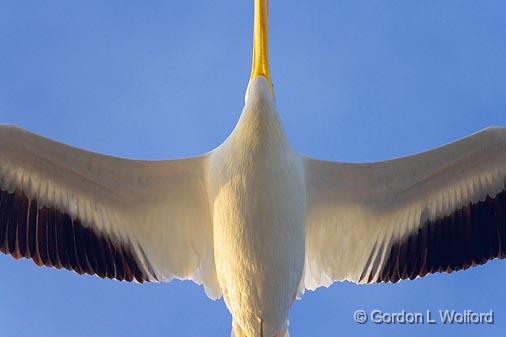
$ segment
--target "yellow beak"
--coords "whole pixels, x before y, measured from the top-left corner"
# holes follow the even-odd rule
[[[254,0],[254,32],[253,55],[253,60],[251,78],[252,80],[257,76],[264,76],[267,80],[269,84],[271,95],[273,95],[273,91],[269,68],[268,53],[268,0]]]

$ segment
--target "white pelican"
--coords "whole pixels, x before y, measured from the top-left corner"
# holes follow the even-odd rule
[[[0,126],[0,250],[17,258],[31,258],[35,263],[113,279],[131,281],[168,281],[174,278],[190,279],[203,284],[210,298],[219,298],[222,294],[233,317],[232,335],[236,336],[259,337],[287,336],[287,316],[293,300],[306,289],[315,289],[338,280],[348,280],[359,283],[391,282],[425,276],[430,273],[463,269],[506,255],[506,129],[490,128],[448,145],[421,154],[379,163],[351,164],[319,161],[299,155],[289,146],[279,120],[268,65],[267,32],[267,0],[255,0],[255,18],[253,68],[242,115],[234,131],[220,147],[199,157],[180,160],[155,162],[129,160],[99,155],[63,145],[10,126]]]

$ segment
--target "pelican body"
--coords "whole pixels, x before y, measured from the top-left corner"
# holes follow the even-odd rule
[[[345,280],[362,284],[413,279],[434,273],[460,270],[506,256],[506,128],[488,128],[458,141],[426,152],[383,162],[356,164],[324,161],[301,156],[289,145],[276,110],[268,60],[267,17],[267,0],[255,0],[253,65],[242,114],[233,132],[218,148],[199,156],[177,160],[139,161],[100,155],[61,144],[12,126],[0,126],[0,251],[16,258],[30,258],[37,264],[123,281],[150,282],[169,281],[175,278],[193,281],[202,285],[210,299],[223,298],[233,318],[232,337],[288,337],[288,314],[293,301],[304,292]]]
[[[298,154],[291,148],[282,129],[275,105],[268,59],[267,0],[255,0],[255,7],[253,62],[251,78],[245,97],[245,106],[237,125],[226,141],[211,154],[209,166],[210,198],[213,202],[214,250],[218,279],[228,308],[234,318],[233,336],[287,336],[287,318],[290,307],[297,295],[303,273],[305,253],[305,216],[306,194],[303,162]]]
[[[210,188],[213,211],[216,268],[220,285],[228,308],[234,317],[235,331],[241,330],[247,336],[284,336],[289,308],[296,296],[303,272],[305,249],[305,182],[302,159],[289,145],[280,124],[270,92],[267,80],[259,75],[252,81],[244,110],[236,127],[226,141],[211,154],[209,164]]]

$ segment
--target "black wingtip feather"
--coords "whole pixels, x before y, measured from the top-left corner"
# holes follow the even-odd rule
[[[97,232],[90,227],[84,226],[78,219],[74,220],[68,215],[53,207],[46,207],[38,208],[37,201],[28,199],[26,195],[20,191],[13,193],[0,190],[0,251],[18,258],[22,257],[31,258],[36,264],[72,270],[80,274],[95,274],[103,278],[131,281],[135,280],[141,283],[150,280],[150,275],[144,271],[131,243],[123,243],[119,240],[113,240],[105,234]]]
[[[379,274],[378,282],[396,282],[400,279],[422,277],[429,273],[442,272],[451,272],[466,269],[472,266],[483,264],[491,259],[506,257],[506,191],[503,191],[493,198],[488,197],[483,201],[466,205],[460,209],[454,211],[451,215],[432,221],[428,221],[415,232],[393,243],[390,248],[388,256]]]

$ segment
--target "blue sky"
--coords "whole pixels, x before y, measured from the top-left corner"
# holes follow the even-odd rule
[[[181,1],[36,1],[0,0],[0,123],[12,123],[50,138],[90,150],[130,158],[155,159],[176,158],[206,152],[223,142],[239,117],[250,70],[252,27],[252,0]],[[320,0],[304,1],[271,0],[271,68],[280,115],[291,143],[300,152],[318,158],[356,162],[380,160],[425,150],[452,141],[490,125],[506,125],[506,2],[497,0],[395,1]],[[30,261],[15,261],[2,255],[0,259],[0,334],[8,336],[229,336],[231,319],[222,301],[209,301],[200,287],[188,282],[143,285],[126,284],[49,269],[36,268]],[[506,331],[506,262],[494,261],[485,266],[449,275],[441,274],[395,285],[356,286],[345,282],[307,294],[291,309],[291,336],[452,336],[498,336]],[[355,309],[376,309],[387,311],[419,311],[445,309],[484,311],[495,310],[495,324],[486,326],[401,326],[358,325],[352,320]]]

